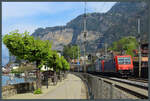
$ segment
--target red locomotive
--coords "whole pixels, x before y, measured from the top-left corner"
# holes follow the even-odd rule
[[[111,74],[120,75],[118,76],[126,77],[131,76],[133,73],[133,63],[132,59],[130,55],[123,55],[121,56],[116,56],[112,59],[97,59],[94,68],[95,66],[95,71],[100,73]]]

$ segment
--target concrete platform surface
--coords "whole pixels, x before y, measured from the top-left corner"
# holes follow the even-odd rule
[[[49,86],[47,90],[46,86],[42,86],[42,90],[43,94],[38,94],[40,95],[31,93],[20,94],[17,94],[6,99],[87,99],[87,90],[85,85],[82,80],[78,77],[72,74],[68,74],[66,79],[64,80],[61,81],[63,82],[57,82],[59,83],[55,86]]]

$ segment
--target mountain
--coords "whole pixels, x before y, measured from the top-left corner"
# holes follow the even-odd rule
[[[147,35],[148,29],[148,5],[144,2],[117,2],[108,12],[104,13],[90,13],[86,14],[87,24],[87,29],[86,48],[87,51],[94,51],[98,49],[96,48],[100,48],[104,45],[101,43],[106,43],[106,42],[110,45],[115,41],[119,40],[121,37],[130,36],[128,35],[138,37],[137,28],[137,19],[140,18],[141,20],[141,36],[143,41],[147,41],[148,33]],[[36,29],[32,36],[36,37],[40,37],[43,40],[49,40],[54,42],[53,45],[53,49],[63,50],[63,45],[72,44],[83,44],[84,40],[83,33],[83,24],[84,14],[82,14],[77,17],[69,22],[64,26],[48,27],[44,29],[45,28],[40,28]]]

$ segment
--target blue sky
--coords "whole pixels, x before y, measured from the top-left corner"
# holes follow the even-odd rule
[[[8,34],[11,31],[18,29],[20,33],[21,32],[24,32],[26,29],[31,35],[34,31],[36,29],[40,27],[46,28],[44,27],[50,27],[62,25],[67,25],[65,24],[79,15],[84,13],[84,2],[33,2],[2,2],[2,35]],[[87,2],[87,13],[95,12],[99,12],[103,13],[108,11],[115,3],[116,2]],[[8,52],[7,48],[3,45],[2,46],[2,63],[5,64],[8,62]]]

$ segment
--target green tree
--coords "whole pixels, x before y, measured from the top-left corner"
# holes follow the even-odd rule
[[[46,61],[47,65],[49,68],[53,68],[54,71],[56,71],[57,67],[56,67],[59,56],[56,51],[53,50],[52,53],[52,55],[48,57]]]
[[[138,43],[135,37],[129,36],[128,37],[124,37],[118,41],[114,42],[113,41],[112,47],[109,48],[109,50],[118,51],[116,52],[121,52],[122,54],[122,51],[125,51],[125,53],[131,55],[133,58],[134,55],[133,50],[136,49],[137,49],[138,45]]]
[[[67,60],[75,58],[73,59],[77,59],[78,57],[78,51],[80,51],[80,49],[77,45],[71,45],[73,46],[69,45],[68,46],[64,46],[63,53],[64,56]],[[80,52],[79,53],[79,58],[80,56]],[[79,48],[79,49],[78,50],[78,48]]]
[[[47,59],[47,55],[48,57],[51,53],[51,44],[47,41],[43,41],[39,39],[36,39],[35,41],[34,37],[30,36],[28,33],[28,32],[21,33],[21,35],[18,31],[14,31],[9,34],[11,35],[8,35],[8,34],[3,37],[3,41],[6,46],[12,54],[13,55],[18,57],[18,58],[26,60],[30,62],[36,62],[37,71],[36,73],[37,81],[37,85],[36,89],[41,88],[41,78],[40,80],[41,76],[40,69],[41,68],[43,64],[43,60]]]
[[[57,72],[61,73],[59,72],[61,71],[63,67],[62,66],[61,58],[59,57],[57,57],[56,60],[56,67],[55,67]]]
[[[65,71],[70,69],[70,68],[69,64],[63,56],[61,56],[62,66],[63,67],[62,70]]]

